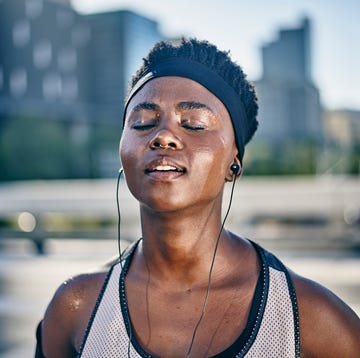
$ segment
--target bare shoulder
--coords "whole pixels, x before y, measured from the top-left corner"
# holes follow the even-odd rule
[[[310,358],[313,357],[325,357],[329,358],[334,357],[354,358],[359,356],[360,348],[360,319],[352,309],[332,292],[318,283],[295,274],[291,273],[293,279],[298,301],[300,327],[301,347],[302,357]]]
[[[109,263],[93,271],[77,275],[63,282],[57,290],[47,308],[42,324],[42,349],[46,357],[75,357],[80,347],[85,331],[98,297],[109,271],[110,265]]]

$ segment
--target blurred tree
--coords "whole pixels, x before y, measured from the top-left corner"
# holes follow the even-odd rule
[[[351,155],[350,166],[350,174],[356,175],[360,175],[360,143],[356,143],[353,148]]]
[[[1,120],[0,145],[0,180],[49,179],[86,178],[115,177],[119,166],[118,149],[121,128],[119,124],[105,120],[90,124],[86,121],[67,119],[41,118],[21,116]]]
[[[248,146],[244,160],[246,173],[249,175],[310,175],[316,173],[316,167],[319,150],[319,145],[313,141],[307,140],[292,140],[285,142],[283,141],[281,145],[271,144],[264,141],[255,141]]]
[[[0,180],[33,179],[35,178],[40,179],[65,178],[69,176],[69,155],[68,148],[69,142],[66,127],[63,122],[48,119],[24,117],[17,117],[8,119],[2,129],[0,136]]]
[[[91,159],[91,172],[93,177],[116,177],[119,167],[119,156],[118,152],[119,142],[121,135],[121,126],[119,122],[112,122],[104,120],[93,124],[93,128],[92,135],[89,142]]]

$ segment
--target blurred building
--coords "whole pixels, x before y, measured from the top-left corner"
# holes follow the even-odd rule
[[[326,138],[329,143],[336,144],[343,148],[352,148],[356,146],[360,146],[360,111],[356,110],[349,110],[343,109],[341,110],[333,110],[324,112],[324,124],[325,134]]]
[[[82,19],[91,31],[91,40],[89,44],[87,58],[85,62],[87,67],[87,90],[86,97],[89,105],[91,105],[91,113],[98,118],[103,116],[119,119],[129,79],[135,72],[140,65],[143,58],[154,43],[158,41],[162,38],[158,30],[158,23],[130,11],[125,11],[99,13],[83,16]]]
[[[156,22],[127,10],[87,15],[78,13],[71,7],[69,0],[0,0],[0,180],[48,178],[112,177],[119,167],[118,142],[121,129],[121,119],[125,92],[129,78],[153,44],[162,38]],[[17,137],[16,132],[21,132],[23,140],[9,140]],[[37,158],[37,168],[29,163]]]
[[[256,137],[273,143],[279,143],[291,139],[320,141],[322,137],[321,107],[319,93],[311,77],[311,48],[310,43],[311,31],[310,20],[304,19],[299,28],[287,29],[280,30],[277,39],[270,43],[266,44],[262,47],[262,57],[263,73],[261,79],[255,82],[260,104],[259,117],[259,130]]]
[[[0,5],[0,118],[13,114],[22,114],[58,117],[73,120],[80,118],[84,120],[118,120],[128,79],[141,59],[161,36],[155,22],[129,11],[120,11],[89,15],[81,15],[71,8],[67,0],[1,0]]]
[[[83,79],[82,62],[86,57],[85,52],[89,42],[89,29],[83,26],[80,17],[65,3],[37,0],[3,0],[0,4],[0,71],[2,79],[0,89],[1,111],[2,117],[11,114],[26,113],[34,116],[40,114],[44,116],[49,114],[61,116],[67,116],[72,114],[77,110],[84,110],[81,106],[85,101],[85,96]]]
[[[319,171],[322,172],[341,174],[351,174],[360,175],[360,111],[356,110],[342,109],[337,110],[331,110],[325,111],[323,119],[324,123],[325,141],[324,151],[323,151],[319,165]]]

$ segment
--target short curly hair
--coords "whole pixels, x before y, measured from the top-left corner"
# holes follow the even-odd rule
[[[157,63],[170,58],[183,58],[201,63],[219,75],[226,82],[230,85],[239,96],[245,110],[247,123],[246,124],[247,132],[244,137],[245,144],[250,141],[258,127],[257,115],[258,111],[258,101],[254,87],[246,78],[246,76],[241,67],[231,59],[229,51],[221,51],[214,45],[205,40],[199,40],[195,38],[181,38],[180,40],[174,41],[162,41],[155,44],[143,61],[142,65],[131,79],[129,85],[127,98],[132,89],[143,76],[147,73],[148,69]]]

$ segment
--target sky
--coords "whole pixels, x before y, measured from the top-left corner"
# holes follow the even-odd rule
[[[258,80],[262,73],[260,48],[264,44],[276,39],[279,29],[298,27],[305,15],[310,18],[312,25],[312,75],[314,83],[319,89],[323,106],[327,109],[338,109],[343,108],[360,110],[360,1],[355,0],[242,0],[102,0],[70,0],[75,9],[82,13],[89,13],[128,9],[150,18],[158,22],[160,31],[166,36],[193,36],[213,42],[222,50],[229,50],[233,59],[241,65],[250,80]]]

